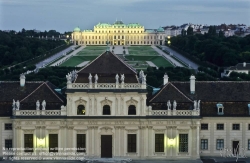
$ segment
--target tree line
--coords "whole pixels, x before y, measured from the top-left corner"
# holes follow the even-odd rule
[[[190,26],[186,32],[183,31],[181,35],[171,38],[171,46],[172,46],[191,55],[193,59],[194,58],[202,62],[208,62],[217,66],[220,67],[234,66],[238,63],[246,62],[250,62],[250,35],[243,37],[239,37],[235,36],[225,37],[223,31],[216,32],[216,26],[210,26],[208,32],[203,35],[201,34],[194,34],[193,30]]]
[[[65,42],[60,40],[57,41],[53,40],[41,40],[37,38],[27,37],[28,33],[28,32],[23,31],[16,33],[15,31],[7,32],[0,31],[0,68],[1,68],[19,63],[30,59],[41,55],[46,55],[46,52],[59,46],[64,45],[65,45]]]

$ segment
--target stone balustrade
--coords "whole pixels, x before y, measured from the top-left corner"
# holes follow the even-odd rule
[[[146,84],[134,83],[68,83],[67,86],[68,89],[146,89]]]
[[[66,116],[66,110],[13,110],[13,116]]]
[[[200,110],[152,110],[148,113],[150,113],[150,115],[157,116],[200,116]]]

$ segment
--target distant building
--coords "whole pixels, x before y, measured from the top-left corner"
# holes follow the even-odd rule
[[[224,71],[225,76],[229,76],[231,73],[232,72],[242,73],[249,74],[250,68],[250,63],[242,62],[244,63],[239,63],[235,66],[232,66],[228,68],[225,70]]]
[[[75,45],[106,45],[106,41],[109,41],[111,45],[163,45],[165,41],[165,33],[163,28],[153,29],[145,29],[144,26],[143,26],[138,23],[133,23],[125,24],[121,21],[117,21],[113,24],[105,23],[99,23],[95,25],[93,30],[86,30],[80,31],[82,30],[78,27],[75,28],[72,34],[72,38]]]

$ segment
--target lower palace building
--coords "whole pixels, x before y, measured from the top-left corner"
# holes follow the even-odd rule
[[[93,30],[86,30],[80,31],[82,30],[78,27],[75,28],[72,34],[72,39],[75,45],[106,45],[107,40],[112,45],[163,45],[165,41],[165,33],[163,28],[153,29],[146,29],[141,25],[137,23],[133,23],[125,24],[121,21],[117,21],[113,24],[103,23],[99,23],[95,25]]]
[[[156,158],[194,160],[198,159],[202,156],[220,156],[220,152],[226,149],[233,149],[239,147],[245,151],[238,151],[250,156],[250,82],[208,81],[196,81],[195,76],[190,76],[190,81],[184,82],[171,82],[167,75],[163,75],[163,87],[153,95],[149,95],[146,88],[146,76],[142,71],[138,74],[134,69],[121,60],[113,53],[106,51],[89,64],[78,71],[74,71],[66,75],[67,87],[64,94],[60,93],[56,87],[49,82],[34,82],[25,81],[25,76],[21,75],[18,82],[6,81],[0,81],[0,125],[0,154],[5,157],[7,152],[12,152],[17,158],[29,154],[33,157],[60,157],[83,157],[120,157],[136,159],[147,159]],[[81,45],[90,41],[84,41],[85,36],[84,32],[79,36]],[[125,36],[122,41],[120,36],[120,43],[130,43]],[[143,26],[136,29],[144,35]],[[123,28],[114,28],[122,35]],[[95,27],[95,31],[105,31],[100,27]],[[119,41],[112,36],[113,45]],[[127,32],[133,28],[127,28]]]

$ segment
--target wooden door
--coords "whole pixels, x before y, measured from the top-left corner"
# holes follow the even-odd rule
[[[101,157],[104,158],[112,158],[112,135],[101,135]]]

